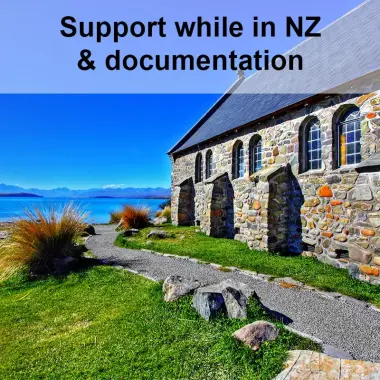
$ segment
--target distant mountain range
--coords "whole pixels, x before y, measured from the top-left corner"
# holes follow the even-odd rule
[[[0,194],[5,194],[9,197],[12,193],[15,196],[21,196],[18,194],[27,193],[29,196],[34,195],[50,198],[124,198],[147,199],[163,199],[170,198],[171,191],[168,189],[159,187],[155,188],[122,188],[124,187],[116,188],[112,187],[100,188],[96,188],[85,190],[73,190],[66,188],[59,188],[48,190],[34,189],[36,188],[25,189],[21,187],[12,185],[0,184]]]

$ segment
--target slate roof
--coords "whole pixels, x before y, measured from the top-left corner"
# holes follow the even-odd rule
[[[309,39],[299,45],[287,54],[301,54],[307,67],[302,71],[277,71],[273,70],[263,71],[258,71],[243,81],[237,82],[214,105],[168,153],[170,154],[178,152],[223,134],[240,126],[262,119],[318,94],[326,92],[344,84],[380,69],[380,0],[368,0],[357,8],[336,21],[322,31],[322,37]],[[268,89],[278,89],[278,93],[266,93]]]

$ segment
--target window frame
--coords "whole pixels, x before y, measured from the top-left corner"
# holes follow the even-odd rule
[[[195,183],[203,182],[203,157],[201,152],[199,152],[196,157],[195,164]]]
[[[336,148],[335,167],[338,169],[344,167],[356,165],[362,161],[361,150],[361,115],[360,108],[354,105],[352,105],[341,112],[337,120],[335,128],[336,130],[336,139],[335,144]],[[359,149],[354,148],[354,153],[350,153],[345,155],[345,161],[343,164],[341,154],[342,148],[342,144],[341,140],[343,135],[348,135],[349,133],[353,133],[354,137],[353,141],[349,143],[345,142],[345,149],[347,149],[347,146],[353,144],[354,146],[358,144]],[[355,162],[347,163],[348,159],[346,158],[349,156],[359,156],[358,162],[354,157]],[[354,129],[350,131],[343,132],[343,128],[349,126],[352,122],[354,125]],[[351,118],[352,114],[356,114],[356,117]],[[357,139],[357,134],[359,135],[359,139]]]
[[[255,135],[251,138],[249,146],[249,175],[251,175],[257,172],[262,169],[262,139],[260,135]],[[257,162],[260,162],[260,166],[258,166]],[[259,161],[258,156],[260,156],[260,160]],[[260,150],[257,149],[260,148]]]
[[[316,116],[309,116],[303,121],[300,131],[300,144],[301,148],[299,151],[299,164],[300,168],[299,172],[300,174],[305,173],[309,171],[313,171],[322,170],[323,166],[322,151],[322,143],[321,124],[319,118]],[[313,140],[310,135],[312,128],[316,127],[318,125],[319,135],[319,139]],[[319,140],[319,147],[310,150],[309,144],[314,142]],[[313,158],[309,158],[311,152],[319,152],[318,158],[313,160]],[[311,164],[312,161],[319,161],[319,167],[314,167]]]
[[[214,173],[215,169],[215,167],[213,159],[213,153],[211,149],[207,151],[206,156],[206,179],[210,178]]]
[[[243,178],[245,173],[244,146],[243,142],[239,140],[235,143],[233,151],[233,179]]]

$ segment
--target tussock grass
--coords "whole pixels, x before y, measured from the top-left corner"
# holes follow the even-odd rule
[[[120,221],[123,215],[122,209],[118,211],[113,211],[109,213],[110,217],[109,222],[109,224],[118,224]]]
[[[85,221],[88,215],[84,210],[72,203],[68,203],[62,208],[48,207],[43,209],[39,208],[32,210],[25,209],[25,217],[16,220],[10,229],[10,237],[0,247],[0,267],[1,273],[0,278],[4,279],[14,273],[24,268],[33,273],[47,273],[52,271],[54,259],[69,256],[75,256],[78,251],[75,247],[86,225]]]
[[[149,218],[150,212],[149,208],[145,207],[137,207],[129,205],[125,205],[122,211],[123,227],[126,229],[130,229],[132,228],[139,229],[147,227],[149,223]]]
[[[157,217],[163,217],[167,218],[167,221],[170,222],[171,222],[171,207],[169,206],[165,206],[164,209],[160,210],[157,211],[155,215]]]

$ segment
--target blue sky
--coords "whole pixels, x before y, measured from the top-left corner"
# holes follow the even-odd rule
[[[179,88],[186,92],[195,91],[221,93],[237,78],[234,72],[217,72],[166,73],[156,77],[154,73],[107,73],[100,71],[89,73],[80,72],[75,65],[80,49],[90,47],[80,39],[66,40],[60,36],[60,19],[65,15],[74,15],[79,19],[91,20],[152,19],[164,16],[170,19],[193,19],[199,14],[207,17],[228,15],[231,19],[244,21],[257,14],[261,20],[274,20],[282,28],[286,16],[322,16],[321,29],[360,4],[362,0],[320,0],[316,1],[294,0],[290,1],[278,0],[257,1],[247,0],[218,2],[218,9],[203,0],[194,0],[191,5],[183,0],[149,0],[150,4],[112,0],[95,6],[91,0],[70,0],[64,1],[38,0],[31,2],[12,0],[1,5],[0,20],[0,39],[3,57],[12,57],[0,60],[0,111],[0,183],[15,184],[25,187],[51,188],[58,187],[82,188],[99,187],[116,184],[138,187],[170,186],[170,162],[166,152],[201,116],[219,96],[214,94],[194,95],[179,94],[165,95],[32,95],[9,95],[5,93],[44,92],[69,92],[98,93],[118,91],[130,92],[137,88],[142,92],[174,92]],[[229,51],[231,47],[242,53],[253,53],[267,48],[276,53],[284,53],[300,42],[300,38],[287,38],[282,34],[275,38],[254,40],[250,38],[217,40],[209,39],[169,40],[161,45],[154,41],[127,41],[118,48],[140,52],[205,53]],[[106,44],[102,47],[109,52],[117,47]]]
[[[183,134],[198,120],[200,116],[216,99],[218,95],[0,95],[0,124],[1,128],[0,171],[0,182],[8,184],[17,184],[24,187],[52,188],[57,187],[81,188],[100,187],[116,184],[136,187],[161,186],[170,187],[170,161],[166,153]]]

